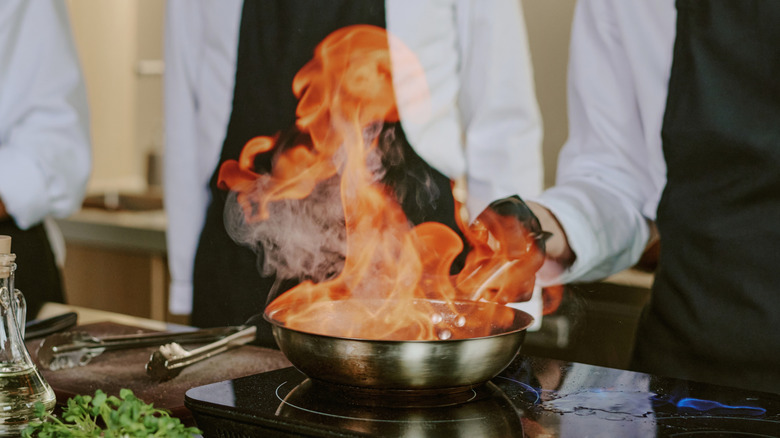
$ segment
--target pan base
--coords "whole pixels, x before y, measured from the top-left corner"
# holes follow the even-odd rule
[[[447,388],[419,389],[414,390],[406,389],[392,389],[357,387],[331,383],[316,379],[309,378],[300,385],[311,397],[323,400],[337,400],[341,402],[359,406],[413,408],[426,408],[458,405],[487,397],[492,391],[487,386],[492,384],[488,382],[476,385]]]

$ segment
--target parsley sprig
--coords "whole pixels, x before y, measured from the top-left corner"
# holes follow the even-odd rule
[[[42,438],[90,438],[94,437],[113,438],[159,437],[174,438],[189,438],[203,432],[196,428],[184,426],[178,418],[171,417],[168,411],[155,408],[152,404],[148,404],[137,398],[130,389],[121,389],[119,398],[108,395],[100,390],[96,391],[94,397],[87,395],[78,395],[67,400],[67,405],[59,418],[46,411],[43,403],[36,403],[35,413],[40,422],[31,423],[22,433],[22,437],[27,438],[35,437]]]

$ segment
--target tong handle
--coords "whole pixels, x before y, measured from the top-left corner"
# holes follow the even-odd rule
[[[176,340],[195,339],[221,337],[227,336],[237,332],[244,328],[244,326],[228,326],[226,327],[218,327],[181,332],[158,332],[138,334],[108,336],[100,338],[101,344],[106,345],[111,345],[121,343],[154,341],[154,343],[147,345],[154,345],[161,341],[166,341],[171,339]]]
[[[74,312],[68,312],[63,314],[44,319],[37,319],[26,322],[25,326],[26,328],[24,337],[25,341],[44,337],[56,332],[68,329],[76,325],[78,320],[78,315]]]
[[[161,347],[152,354],[149,361],[146,366],[146,373],[154,380],[160,382],[169,380],[179,375],[184,368],[195,363],[209,358],[231,349],[251,342],[255,339],[257,327],[252,325],[240,331],[214,342],[195,349],[190,351],[185,351],[179,355],[174,355],[168,347],[176,347],[182,349],[175,344]]]
[[[98,339],[98,342],[91,341],[79,342],[52,347],[53,353],[58,354],[78,350],[91,350],[108,351],[120,349],[162,345],[169,342],[191,343],[210,342],[230,335],[240,331],[245,326],[229,326],[197,330],[188,332],[161,332],[142,334],[108,336]]]
[[[225,337],[217,341],[189,351],[186,355],[166,361],[166,368],[170,369],[181,368],[208,358],[223,352],[231,348],[239,346],[251,342],[255,339],[256,331],[256,326],[251,326]]]

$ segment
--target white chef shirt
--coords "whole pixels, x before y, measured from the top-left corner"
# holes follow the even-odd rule
[[[518,0],[393,0],[386,2],[386,28],[416,54],[425,72],[431,96],[428,118],[421,120],[402,84],[403,74],[394,75],[402,126],[414,150],[430,164],[452,179],[466,178],[469,194],[467,206],[473,218],[491,201],[517,193],[524,197],[537,194],[542,190],[541,121],[534,93],[524,21]],[[218,163],[231,109],[242,1],[213,1],[169,0],[167,5],[165,99],[166,127],[165,200],[169,223],[167,240],[172,281],[169,306],[172,314],[190,313],[192,305],[192,273],[195,254],[209,199],[208,182]]]
[[[649,235],[648,220],[654,220],[658,202],[666,180],[666,168],[662,151],[661,132],[675,36],[676,12],[673,0],[634,1],[616,0],[581,0],[576,7],[571,39],[568,87],[570,136],[560,153],[556,184],[535,200],[550,209],[560,222],[576,255],[576,262],[563,276],[548,282],[590,281],[600,279],[636,264],[646,246]]]
[[[91,168],[91,160],[86,93],[71,32],[65,2],[57,0],[1,0],[0,5],[0,197],[19,228],[26,229],[41,222],[46,216],[64,217],[77,210],[82,202]]]

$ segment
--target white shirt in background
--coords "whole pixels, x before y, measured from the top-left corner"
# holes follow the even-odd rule
[[[91,156],[86,93],[64,1],[54,0],[1,0],[0,5],[0,196],[7,210],[22,230],[42,222],[48,216],[65,217],[79,209],[85,193],[87,181],[91,170]]]

